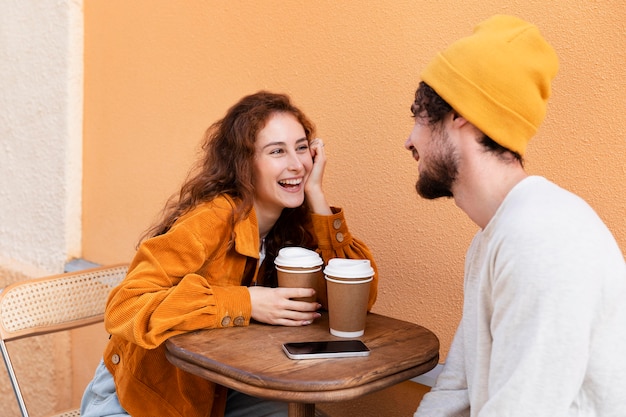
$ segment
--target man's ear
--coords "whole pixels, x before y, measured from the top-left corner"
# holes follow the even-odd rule
[[[453,110],[452,109],[449,116],[449,120],[453,127],[457,129],[461,128],[469,124],[469,121],[457,112]]]
[[[477,127],[464,117],[457,112],[453,110],[450,113],[451,115],[449,120],[453,129],[457,129],[460,131],[471,132],[469,133],[473,135],[482,138],[484,135],[484,133],[480,131]]]
[[[466,119],[461,115],[457,112],[453,110],[451,113],[452,115],[452,121],[458,123],[467,123],[467,119]]]

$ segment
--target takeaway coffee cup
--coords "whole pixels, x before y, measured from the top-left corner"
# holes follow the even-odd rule
[[[349,338],[358,337],[364,334],[370,288],[374,275],[374,271],[369,260],[361,259],[348,259],[332,258],[324,270],[327,289],[330,333],[335,336]]]
[[[311,297],[294,298],[294,300],[313,302],[317,301],[324,305],[326,304],[326,287],[324,282],[322,269],[323,261],[317,252],[301,247],[285,247],[280,250],[275,262],[279,287],[300,288],[311,288],[315,289],[315,295]]]

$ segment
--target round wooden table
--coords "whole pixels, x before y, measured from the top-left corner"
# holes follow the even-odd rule
[[[289,402],[289,417],[313,417],[315,413],[315,403],[350,400],[412,378],[429,371],[437,365],[439,357],[439,341],[431,331],[416,324],[376,314],[368,313],[365,334],[357,339],[362,340],[371,350],[370,356],[364,357],[296,360],[289,359],[282,350],[282,344],[288,342],[342,340],[330,334],[327,313],[307,327],[285,327],[253,323],[249,326],[198,331],[173,337],[166,342],[167,356],[170,362],[184,370],[219,384],[256,397]]]

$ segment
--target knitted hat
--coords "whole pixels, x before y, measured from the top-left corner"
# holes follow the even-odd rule
[[[494,141],[508,149],[523,155],[528,143],[545,117],[547,101],[550,95],[550,84],[557,72],[558,59],[552,47],[544,40],[536,26],[512,16],[496,15],[477,25],[473,34],[455,42],[442,52],[438,53],[421,74],[422,79],[459,113]]]

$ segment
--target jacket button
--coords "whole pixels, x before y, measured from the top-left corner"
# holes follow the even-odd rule
[[[342,224],[342,220],[340,219],[336,219],[333,221],[333,225],[334,229],[338,229],[340,228]]]
[[[341,243],[342,241],[343,243],[344,237],[343,233],[339,232],[337,232],[336,236],[336,240]]]
[[[221,324],[222,327],[226,327],[230,324],[231,320],[230,316],[226,316],[222,319]]]
[[[113,354],[111,358],[112,363],[116,365],[119,364],[120,360],[120,356],[117,354]]]
[[[237,326],[243,326],[245,322],[245,321],[244,317],[240,316],[239,316],[234,319],[234,325]]]

